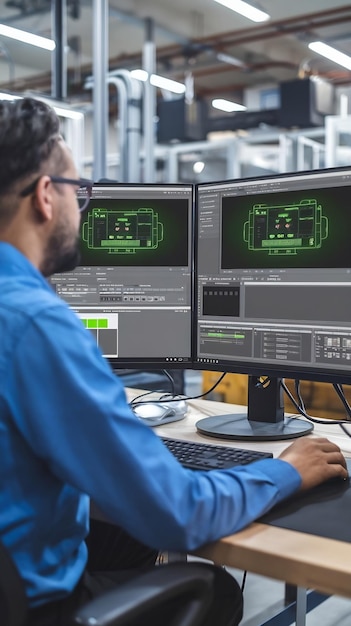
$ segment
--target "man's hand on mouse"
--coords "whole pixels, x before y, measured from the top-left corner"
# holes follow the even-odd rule
[[[348,479],[348,473],[345,459],[339,447],[326,438],[311,438],[307,437],[297,440],[282,453],[279,458],[293,465],[300,475],[302,480],[301,490],[306,490],[326,481],[333,478]]]

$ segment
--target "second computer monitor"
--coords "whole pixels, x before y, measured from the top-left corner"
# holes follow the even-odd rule
[[[201,368],[250,374],[257,377],[251,389],[269,386],[269,380],[286,376],[301,379],[351,383],[351,167],[197,185],[197,192],[196,352],[194,361]],[[264,394],[257,399],[258,408],[264,410]],[[280,388],[274,385],[273,404]]]
[[[197,362],[229,370],[291,375],[329,381],[351,382],[351,168],[287,174],[278,176],[198,185],[197,191],[198,229],[197,256]]]

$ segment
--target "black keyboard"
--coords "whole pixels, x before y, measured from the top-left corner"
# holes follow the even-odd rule
[[[219,469],[224,469],[239,465],[245,465],[255,461],[274,457],[271,453],[224,446],[219,446],[211,444],[197,443],[161,437],[161,439],[166,446],[183,466],[190,469],[204,470]]]

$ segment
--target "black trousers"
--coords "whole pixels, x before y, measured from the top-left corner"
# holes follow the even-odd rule
[[[73,616],[78,608],[92,599],[155,566],[157,552],[145,546],[134,539],[117,526],[100,521],[91,520],[91,528],[87,541],[89,557],[86,571],[76,588],[67,598],[32,609],[29,613],[29,620],[27,626],[73,626]],[[212,604],[202,626],[236,626],[242,618],[243,603],[241,590],[236,580],[222,568],[208,564],[214,573],[214,591]],[[167,622],[167,616],[159,613],[149,618],[153,626],[165,626]],[[166,609],[168,616],[172,615],[172,609],[169,604]]]

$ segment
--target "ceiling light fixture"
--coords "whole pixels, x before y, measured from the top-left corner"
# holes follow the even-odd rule
[[[216,57],[218,61],[229,64],[238,67],[246,68],[246,64],[242,61],[231,55],[230,55],[223,53],[217,53]]]
[[[311,42],[308,46],[311,50],[340,65],[351,71],[351,57],[320,41],[314,41],[316,42]]]
[[[213,100],[212,101],[212,106],[217,109],[227,112],[243,111],[247,108],[243,105],[223,99],[215,99]]]
[[[43,37],[2,24],[0,24],[0,35],[14,39],[18,41],[42,48],[51,51],[55,49],[56,45],[54,41],[50,39]]]
[[[193,169],[194,173],[199,174],[203,171],[205,167],[205,163],[202,161],[196,161],[193,165]]]
[[[213,0],[216,2],[242,15],[255,22],[264,22],[270,19],[270,15],[264,11],[261,10],[242,0]]]
[[[2,92],[0,92],[0,100],[6,100],[11,101],[19,99],[21,99],[21,97],[20,96],[16,96],[8,93]]]
[[[131,77],[143,82],[146,82],[148,77],[148,72],[144,70],[140,69],[135,69],[130,72]]]
[[[150,78],[150,83],[158,88],[167,90],[176,93],[180,94],[185,93],[186,89],[185,85],[177,81],[172,80],[155,74],[152,74]]]
[[[150,78],[150,82],[153,86],[170,91],[174,93],[180,94],[185,93],[186,89],[185,84],[154,74],[152,74]],[[140,81],[146,82],[148,78],[148,73],[144,70],[141,69],[131,70],[130,75]]]

